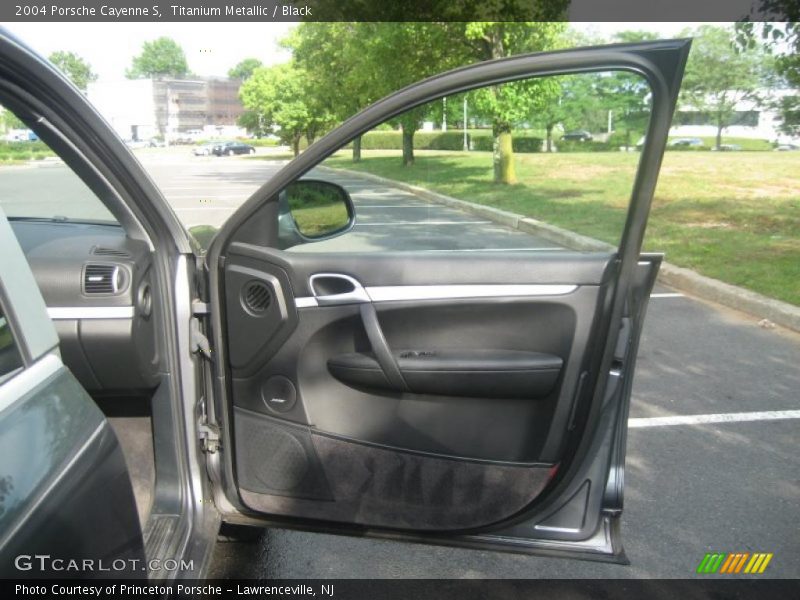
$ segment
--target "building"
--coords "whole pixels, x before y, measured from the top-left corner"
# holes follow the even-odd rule
[[[773,101],[784,96],[800,95],[798,90],[782,89],[784,90],[763,90],[758,93],[760,100],[744,99],[737,102],[731,124],[723,130],[723,136],[766,140],[770,142],[781,142],[792,141],[780,129],[781,120],[779,114],[771,106]],[[673,125],[669,132],[671,136],[690,137],[716,137],[717,129],[712,115],[683,106],[678,108],[673,119]]]
[[[146,140],[156,137],[175,142],[203,138],[242,136],[247,132],[236,124],[244,109],[238,97],[241,80],[222,78],[201,78],[181,79],[159,78],[130,80],[102,81],[90,83],[87,92],[88,98],[122,138],[132,140]]]

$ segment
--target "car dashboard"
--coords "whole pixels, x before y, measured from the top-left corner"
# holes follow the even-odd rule
[[[11,225],[31,267],[60,338],[62,359],[86,389],[95,396],[134,395],[151,391],[159,382],[159,360],[155,335],[154,314],[158,304],[153,301],[154,289],[150,252],[147,244],[129,238],[119,225],[53,221],[11,219]]]

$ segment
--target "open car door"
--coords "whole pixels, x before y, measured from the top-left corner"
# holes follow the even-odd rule
[[[33,579],[72,576],[81,571],[86,576],[144,578],[145,553],[141,529],[128,470],[117,437],[99,408],[60,359],[57,334],[30,268],[4,213],[0,208],[0,336],[0,522],[0,576],[5,579],[24,578]]]
[[[496,549],[625,561],[620,538],[627,415],[639,334],[661,257],[640,254],[645,227],[690,42],[674,40],[526,55],[468,66],[421,82],[376,103],[309,148],[261,188],[221,229],[208,253],[216,395],[215,413],[222,432],[219,482],[228,503],[228,519],[238,513],[264,523]],[[551,77],[594,76],[587,89],[596,94],[619,74],[643,81],[647,117],[641,154],[625,154],[631,166],[631,191],[620,214],[619,244],[612,246],[488,248],[485,234],[467,229],[488,220],[453,222],[463,228],[454,247],[439,247],[442,222],[432,217],[442,196],[373,177],[359,177],[324,160],[380,123],[394,124],[409,111],[442,104],[441,98],[468,98],[474,107],[503,101],[506,86],[520,86],[512,97],[540,97]],[[423,213],[421,220],[399,219],[380,234],[370,208]],[[445,170],[460,168],[432,152],[430,162]],[[523,124],[534,118],[535,104],[515,120]],[[554,240],[554,228],[540,223],[541,237]],[[395,243],[410,228],[417,233],[406,245]],[[485,151],[489,173],[493,155]]]

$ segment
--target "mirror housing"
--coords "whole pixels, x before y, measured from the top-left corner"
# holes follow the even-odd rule
[[[340,185],[324,180],[300,179],[287,186],[279,195],[279,205],[278,228],[280,244],[282,249],[302,244],[330,239],[350,231],[355,223],[355,209],[349,193]]]

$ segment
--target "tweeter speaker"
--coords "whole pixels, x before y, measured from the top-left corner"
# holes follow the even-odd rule
[[[284,413],[288,412],[294,407],[297,397],[296,389],[292,381],[283,376],[272,376],[261,386],[261,394],[264,405],[270,410],[279,413]]]

